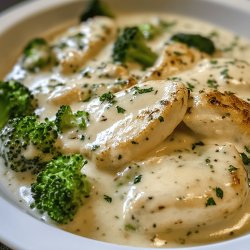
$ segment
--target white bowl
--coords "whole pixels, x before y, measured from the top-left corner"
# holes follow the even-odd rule
[[[63,22],[75,19],[76,20],[80,14],[84,5],[83,1],[71,0],[38,0],[36,1],[29,1],[11,9],[0,16],[0,76],[2,79],[14,63],[21,49],[29,39],[38,36]],[[97,241],[74,235],[45,224],[34,218],[21,209],[10,199],[10,195],[0,187],[0,241],[14,249],[37,250],[78,250],[82,249],[91,250],[120,250],[124,249],[129,250],[139,249],[137,248],[116,245]],[[250,1],[244,0],[157,0],[128,0],[124,1],[112,0],[105,0],[115,9],[122,11],[148,11],[173,12],[190,16],[202,19],[231,30],[240,35],[250,38]],[[203,250],[213,249],[228,250],[236,250],[234,249],[246,250],[250,249],[250,235],[247,235],[225,242],[202,246],[182,249]]]

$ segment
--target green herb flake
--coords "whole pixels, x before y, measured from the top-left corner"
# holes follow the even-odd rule
[[[228,69],[227,68],[220,72],[220,73],[224,78],[228,79],[229,77],[228,73]]]
[[[237,171],[239,169],[233,166],[234,165],[229,165],[228,171],[231,173]]]
[[[117,112],[123,114],[124,114],[126,110],[119,106],[116,106]]]
[[[195,87],[195,86],[188,82],[187,81],[187,85],[188,91],[189,89],[192,93],[193,91]]]
[[[207,82],[208,87],[212,88],[217,89],[218,87],[217,81],[213,79],[208,79]]]
[[[216,60],[210,60],[210,64],[213,64],[214,65],[218,63],[218,61]]]
[[[192,150],[193,150],[198,146],[204,146],[205,144],[201,141],[197,142],[192,144]]]
[[[218,187],[215,188],[216,196],[221,199],[222,199],[224,194],[222,189]]]
[[[136,184],[141,182],[142,176],[143,175],[139,175],[135,177],[133,183]]]
[[[209,34],[209,37],[213,38],[214,37],[218,37],[219,35],[218,31],[215,30],[213,31]]]
[[[161,116],[159,116],[158,119],[160,122],[164,122],[164,118]]]
[[[206,204],[205,203],[206,208],[208,206],[215,206],[216,204],[216,203],[212,197],[210,197],[209,199],[208,197]]]
[[[246,146],[244,148],[247,153],[250,153],[250,149]]]
[[[100,149],[100,145],[93,145],[91,149],[91,151],[96,151],[99,147]]]
[[[107,102],[111,104],[115,104],[117,101],[115,99],[115,95],[113,93],[109,92],[107,93],[105,93],[99,97],[99,99],[103,104],[103,102]]]
[[[180,56],[184,54],[183,53],[176,51],[174,51],[174,53],[176,56]]]
[[[139,143],[135,141],[131,141],[131,143],[135,145],[138,144],[139,144]]]
[[[136,229],[136,227],[130,224],[126,224],[125,226],[125,230],[130,231],[135,231]]]
[[[245,165],[249,165],[250,163],[250,158],[244,153],[239,154],[241,155],[242,160],[244,164]]]
[[[210,163],[211,161],[211,160],[207,158],[205,161],[206,163]]]
[[[133,88],[134,92],[133,94],[135,95],[149,93],[153,91],[154,90],[153,87],[147,88],[140,88],[136,86]]]
[[[110,196],[106,195],[103,196],[103,197],[106,202],[111,203],[112,203],[112,198]]]

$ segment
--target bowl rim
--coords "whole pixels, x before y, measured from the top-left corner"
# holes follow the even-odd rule
[[[151,248],[142,248],[112,244],[90,239],[72,234],[46,224],[34,218],[22,209],[18,208],[5,199],[3,195],[0,192],[0,210],[1,214],[0,231],[0,241],[5,244],[14,249],[37,250],[48,250],[52,249],[69,250],[67,249],[78,250],[84,247],[89,250],[99,249],[120,250],[153,249]],[[28,0],[28,1],[20,3],[8,9],[0,14],[0,23],[3,24],[0,29],[0,36],[8,30],[26,17],[30,17],[35,15],[39,12],[45,12],[50,9],[57,7],[70,2],[79,2],[79,0]],[[186,250],[195,250],[224,249],[231,250],[241,248],[241,250],[245,250],[249,249],[250,235],[243,235],[243,236],[227,241],[202,246],[186,247],[181,249]],[[202,2],[209,2],[211,5],[218,4],[239,10],[250,15],[250,1],[242,0],[199,0]],[[54,240],[49,242],[49,238]]]

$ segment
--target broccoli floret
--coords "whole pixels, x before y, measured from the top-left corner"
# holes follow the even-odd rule
[[[20,83],[16,81],[10,80],[11,81],[4,82],[0,82],[0,111],[1,109],[0,116],[0,129],[2,129],[9,119],[22,116],[31,115],[36,107],[36,102],[33,96],[29,90],[29,89],[24,86]]]
[[[51,219],[61,224],[65,224],[72,220],[78,209],[83,203],[85,197],[89,195],[90,190],[90,186],[85,175],[81,174],[81,169],[87,162],[81,155],[75,154],[77,155],[65,156],[60,156],[48,163],[43,171],[38,174],[36,182],[31,185],[31,190],[34,202],[30,207],[36,208],[43,213],[46,212]]]
[[[144,67],[148,67],[152,66],[155,62],[157,58],[157,55],[146,45],[145,40],[143,35],[138,27],[126,27],[122,32],[117,39],[114,46],[112,55],[114,62],[126,63],[127,62],[136,62],[140,64]]]
[[[55,123],[58,128],[61,132],[67,129],[73,128],[77,128],[84,129],[87,127],[87,122],[89,118],[89,113],[83,111],[79,111],[75,113],[73,113],[71,107],[67,105],[62,105],[64,106],[61,106],[56,115],[56,118]]]
[[[157,36],[162,33],[163,30],[162,30],[160,26],[157,26],[152,24],[144,23],[146,24],[142,24],[138,26],[143,35],[146,40],[151,40],[155,38]]]
[[[97,16],[108,16],[106,17],[114,18],[114,16],[112,12],[110,11],[109,6],[106,5],[106,4],[99,0],[91,0],[84,13],[81,15],[80,20],[82,22],[83,22],[90,18]]]
[[[173,35],[171,38],[171,40],[186,44],[187,45],[190,47],[193,47],[201,51],[211,55],[214,53],[216,49],[214,44],[209,38],[202,36],[198,34],[191,34],[180,33]]]
[[[50,121],[46,120],[43,123],[39,122],[35,116],[27,116],[20,118],[15,118],[9,121],[4,128],[0,131],[0,156],[2,156],[5,161],[5,165],[13,170],[17,172],[23,172],[28,170],[32,170],[34,172],[38,172],[44,166],[45,162],[49,160],[54,156],[58,154],[55,145],[56,140],[58,136],[57,130],[54,123]],[[33,154],[29,154],[30,151]]]
[[[176,24],[176,22],[167,22],[163,20],[159,20],[159,22],[158,24],[154,24],[146,23],[139,25],[138,27],[142,33],[145,39],[147,40],[151,40],[155,38],[163,33]]]
[[[51,50],[46,40],[42,38],[36,38],[32,40],[31,40],[23,50],[23,54],[22,67],[27,70],[32,71],[36,71],[34,70],[40,69],[46,66],[50,63],[52,57],[51,56]]]

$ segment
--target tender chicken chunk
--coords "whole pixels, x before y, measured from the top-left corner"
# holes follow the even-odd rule
[[[54,47],[54,51],[60,66],[63,73],[72,73],[79,69],[85,63],[103,49],[106,44],[113,39],[116,33],[117,28],[115,22],[111,19],[107,17],[96,17],[86,22],[82,23],[79,27],[69,30],[68,34],[65,38],[65,35],[57,41],[55,43]]]
[[[193,68],[189,70],[174,76],[178,79],[181,79],[190,89],[193,92],[198,92],[201,90],[206,89],[224,91],[229,91],[234,93],[238,96],[242,98],[247,100],[249,98],[250,86],[250,65],[248,62],[241,60],[226,58],[218,58],[214,59],[205,59],[203,60]]]
[[[143,77],[142,81],[153,80],[164,80],[173,75],[188,69],[196,64],[204,58],[209,57],[206,53],[203,53],[198,50],[194,48],[188,47],[187,45],[180,43],[174,42],[167,45],[162,53],[155,67],[148,73]]]
[[[250,133],[250,104],[230,93],[223,93],[216,91],[211,92],[207,92],[199,94],[195,94],[190,100],[188,111],[185,116],[184,119],[185,124],[194,131],[205,136],[218,139],[220,138],[227,138],[226,140],[240,141],[244,142],[249,143]]]
[[[72,80],[66,87],[64,86],[56,89],[51,92],[48,98],[48,102],[58,106],[65,105],[69,105],[78,102],[82,102],[87,101],[96,96],[101,95],[109,91],[113,93],[126,89],[136,84],[138,82],[134,78],[130,77],[130,78],[122,80],[116,80],[112,81],[112,79],[106,82],[99,83],[96,81],[86,81],[86,79]]]
[[[130,180],[129,185],[129,191],[124,206],[124,219],[125,227],[129,225],[137,230],[156,233],[165,232],[171,228],[171,230],[190,229],[197,227],[197,225],[209,226],[213,224],[221,223],[228,217],[233,214],[244,205],[248,192],[248,181],[246,172],[238,152],[232,144],[224,145],[213,145],[198,147],[194,149],[186,149],[185,152],[177,152],[167,156],[152,158],[145,162],[140,162],[127,168],[118,175],[117,183]],[[133,171],[132,175],[128,174]]]
[[[58,89],[54,90],[50,95],[48,99],[48,101],[53,103],[54,104],[59,106],[64,105],[68,105],[74,102],[79,102],[83,100],[84,99],[88,98],[88,93],[86,93],[79,87],[81,86],[73,85],[71,86],[65,87]]]
[[[95,162],[97,166],[111,168],[121,166],[132,160],[133,160],[149,151],[165,139],[175,128],[182,120],[187,109],[188,91],[182,83],[176,83],[168,81],[151,81],[143,84],[139,84],[124,91],[121,91],[115,94],[106,93],[99,98],[94,99],[84,108],[90,115],[90,120],[89,125],[85,133],[85,139],[81,144],[81,152],[89,156]],[[65,151],[67,152],[73,148],[78,149],[77,145],[74,147],[73,143],[64,142]]]

